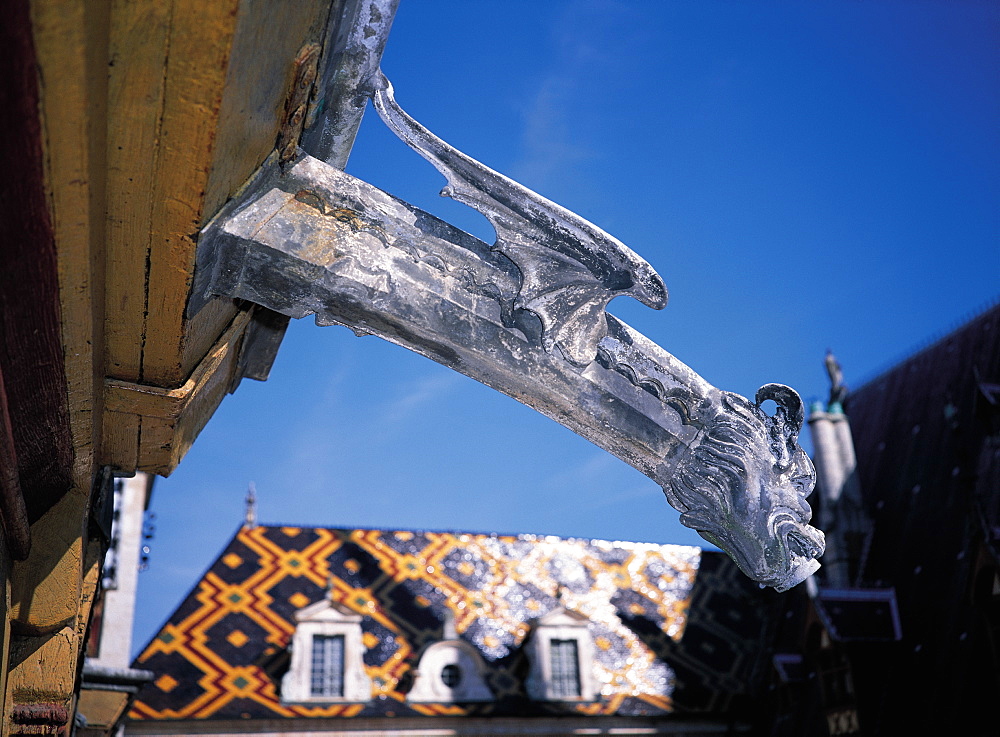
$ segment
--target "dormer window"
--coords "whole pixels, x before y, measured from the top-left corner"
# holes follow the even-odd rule
[[[579,655],[578,641],[574,639],[550,639],[549,643],[550,667],[552,678],[552,693],[559,698],[575,699],[581,695],[580,682]]]
[[[422,653],[416,668],[414,685],[407,698],[411,702],[452,703],[493,701],[494,697],[485,681],[485,666],[478,652],[474,647],[460,640],[447,640],[433,643]]]
[[[312,697],[326,697],[343,698],[344,652],[344,635],[314,635],[312,639],[312,651],[310,693]]]
[[[593,644],[588,625],[588,619],[582,615],[559,606],[535,622],[532,633],[525,646],[530,665],[526,686],[529,697],[539,701],[593,701],[597,696],[597,685],[593,675]]]
[[[281,684],[282,702],[325,702],[368,701],[371,697],[371,683],[364,669],[361,622],[362,617],[343,606],[329,600],[323,600],[301,610],[295,614],[296,627],[291,646],[291,665]]]

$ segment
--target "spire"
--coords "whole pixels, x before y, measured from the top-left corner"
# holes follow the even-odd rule
[[[246,506],[244,526],[251,529],[256,528],[256,491],[254,481],[249,483],[245,502]]]

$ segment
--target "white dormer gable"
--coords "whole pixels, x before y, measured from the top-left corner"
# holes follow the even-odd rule
[[[297,626],[306,623],[334,622],[339,623],[354,623],[359,625],[363,617],[345,606],[329,599],[323,599],[303,608],[293,615]]]
[[[593,674],[594,648],[587,617],[560,605],[535,621],[525,647],[530,666],[525,685],[529,698],[540,701],[593,701],[598,695],[597,683]]]
[[[533,627],[537,629],[539,627],[578,627],[587,628],[590,620],[585,616],[562,606],[558,606],[533,622]]]
[[[485,666],[479,653],[473,646],[460,640],[446,640],[430,644],[422,654],[416,668],[414,685],[407,697],[410,702],[450,703],[493,701],[495,697],[485,682]]]
[[[371,684],[363,665],[364,647],[362,641],[361,616],[338,603],[324,599],[302,609],[295,614],[296,627],[291,644],[291,662],[289,670],[282,680],[282,702],[329,702],[366,701],[371,698]]]
[[[428,646],[420,656],[416,668],[414,684],[407,697],[410,702],[450,703],[494,701],[495,697],[485,682],[485,665],[479,652],[470,644],[458,639],[453,613],[446,609],[443,632],[443,639]]]

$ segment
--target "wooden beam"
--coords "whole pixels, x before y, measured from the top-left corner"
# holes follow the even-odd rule
[[[121,468],[171,472],[233,383],[251,313],[229,300],[215,300],[191,318],[185,312],[194,263],[195,234],[273,150],[297,52],[308,43],[322,43],[331,3],[257,0],[11,0],[0,33],[0,163],[18,175],[0,179],[0,239],[8,250],[0,273],[0,371],[6,388],[10,459],[15,457],[35,545],[26,559],[10,568],[9,617],[16,636],[10,639],[9,677],[4,685],[6,732],[41,725],[58,731],[72,712],[74,679],[100,558],[99,545],[88,539],[88,509],[98,462],[108,460]],[[0,554],[0,576],[11,562]]]
[[[124,385],[152,388],[185,391],[194,372],[218,346],[222,335],[237,319],[238,310],[232,300],[212,300],[193,317],[185,313],[194,268],[195,236],[203,224],[241,187],[274,148],[294,72],[294,59],[304,45],[322,42],[331,2],[232,0],[206,4],[188,0],[112,0],[109,73],[108,222],[106,317],[106,358],[110,398]],[[141,412],[118,407],[102,414],[106,438],[101,457],[122,470],[144,469],[170,473],[188,444],[175,442],[170,425],[154,420],[143,423]],[[201,422],[174,428],[189,434]],[[206,421],[214,408],[203,407]],[[204,394],[220,401],[224,394]]]
[[[176,467],[231,387],[236,375],[242,342],[252,314],[248,311],[239,313],[222,336],[188,378],[180,387],[169,389],[112,379],[106,380],[105,409],[106,436],[116,438],[115,426],[138,427],[140,442],[134,445],[124,443],[106,444],[102,463],[119,468],[135,469],[167,476]]]
[[[73,458],[68,416],[67,387],[60,328],[59,285],[55,233],[46,190],[44,134],[38,112],[40,104],[35,46],[27,1],[10,2],[7,18],[0,26],[0,126],[0,168],[15,175],[0,177],[0,243],[4,244],[4,266],[0,270],[0,369],[3,373],[20,487],[30,492],[28,511],[31,521],[39,518],[70,487]]]
[[[94,452],[100,443],[101,387],[103,379],[105,207],[107,75],[109,0],[36,0],[32,7],[32,23],[42,83],[41,116],[44,127],[46,181],[56,245],[61,313],[60,325],[69,405],[69,423],[74,445],[74,486],[87,496],[94,475]]]
[[[113,0],[109,31],[108,90],[107,254],[106,329],[105,358],[108,376],[137,381],[140,376],[146,309],[147,271],[150,254],[154,180],[166,82],[165,71],[173,2],[136,2],[132,0]]]
[[[107,331],[108,377],[167,389],[181,386],[238,312],[230,300],[215,300],[191,320],[184,314],[193,271],[196,232],[273,151],[297,51],[308,42],[321,42],[331,3],[303,3],[292,0],[224,0],[208,4],[191,0],[113,0],[110,46],[109,171]]]
[[[172,388],[185,381],[187,372],[181,360],[185,335],[185,307],[193,273],[194,240],[204,213],[204,199],[215,147],[218,119],[239,7],[238,0],[222,0],[210,3],[174,0],[169,33],[169,53],[163,73],[165,81],[159,135],[153,171],[151,195],[150,241],[145,329],[140,383]],[[223,324],[233,319],[231,310]]]
[[[63,470],[37,482],[20,475],[27,500],[34,544],[28,557],[12,566],[10,584],[10,651],[5,733],[53,733],[64,728],[72,711],[75,675],[82,650],[81,630],[90,611],[83,593],[88,508],[95,471],[95,449],[100,446],[100,424],[93,421],[102,414],[103,384],[104,273],[108,2],[80,0],[20,0],[13,4],[24,10],[12,25],[7,15],[4,22],[28,34],[35,52],[30,71],[34,105],[24,116],[39,125],[43,190],[42,207],[49,227],[48,248],[29,252],[28,262],[44,266],[50,277],[27,282],[28,291],[54,277],[56,306],[47,322],[39,326],[39,314],[47,312],[36,296],[8,314],[22,328],[55,342],[55,350],[24,353],[28,362],[3,373],[10,398],[12,380],[31,382],[57,367],[63,378],[53,390],[59,405],[42,406],[41,438],[68,438],[68,453],[55,457]],[[32,409],[11,409],[15,434],[31,427]],[[39,404],[38,393],[25,396],[23,386],[15,391],[29,403]]]
[[[21,490],[15,443],[1,367],[0,370],[0,526],[3,532],[3,540],[13,559],[22,560],[27,557],[30,550],[30,533],[25,501]]]

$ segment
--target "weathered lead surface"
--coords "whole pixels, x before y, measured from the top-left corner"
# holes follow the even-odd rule
[[[329,21],[320,64],[319,85],[309,108],[301,145],[313,155],[338,168],[344,168],[367,104],[367,96],[358,90],[378,69],[399,0],[346,0],[331,5],[332,16]]]
[[[204,291],[246,299],[295,318],[315,313],[318,324],[343,324],[359,334],[375,334],[449,366],[529,405],[618,456],[658,482],[685,523],[728,552],[751,578],[784,591],[816,570],[824,544],[822,533],[808,525],[810,510],[804,500],[816,481],[812,464],[796,442],[804,414],[799,396],[785,386],[766,385],[753,401],[713,388],[682,362],[603,310],[611,298],[625,292],[657,307],[665,301],[666,291],[648,264],[601,230],[517,185],[465,157],[461,181],[463,201],[489,211],[500,235],[494,247],[310,156],[302,155],[282,173],[275,165],[264,170],[239,202],[231,203],[202,235],[198,281]],[[430,135],[411,119],[399,118],[417,140]],[[433,138],[438,164],[455,150]],[[773,418],[759,408],[769,398],[779,406]],[[484,176],[490,179],[482,189],[474,189]],[[380,107],[395,104],[383,96]]]

